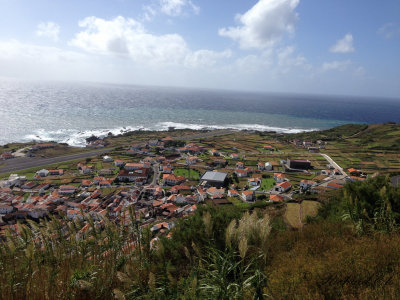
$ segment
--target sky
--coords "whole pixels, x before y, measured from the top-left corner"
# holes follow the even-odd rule
[[[225,0],[0,0],[0,77],[26,79],[101,82],[125,84],[210,88],[236,90],[295,93],[372,96],[400,98],[400,1],[394,0]]]

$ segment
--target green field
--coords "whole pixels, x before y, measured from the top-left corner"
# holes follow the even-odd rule
[[[195,180],[199,180],[200,178],[200,173],[197,171],[193,169],[190,169],[190,174],[189,171],[187,168],[178,168],[174,170],[174,174],[177,176],[182,176],[189,179]]]
[[[262,178],[261,188],[260,186],[260,188],[265,191],[271,189],[275,184],[275,182],[273,178],[272,177],[270,178]]]

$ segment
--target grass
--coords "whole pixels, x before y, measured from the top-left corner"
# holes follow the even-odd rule
[[[300,220],[300,205],[296,203],[287,203],[286,211],[285,212],[284,217],[291,227],[296,228],[300,228],[302,227],[302,223]]]
[[[199,180],[200,178],[200,173],[197,171],[193,169],[190,169],[190,173],[189,170],[186,168],[178,168],[174,170],[174,174],[177,176],[182,176],[189,179],[195,180]]]
[[[300,205],[301,205],[302,213],[302,221],[305,221],[307,217],[307,216],[314,217],[318,214],[318,211],[321,206],[321,205],[319,202],[315,201],[304,200]]]
[[[273,178],[262,178],[261,189],[265,191],[268,190],[270,190],[275,184],[275,182]]]
[[[227,199],[234,205],[237,207],[244,209],[246,209],[250,208],[251,204],[244,202],[238,197],[228,197]]]
[[[284,216],[287,222],[294,228],[302,228],[306,220],[307,216],[314,217],[318,214],[318,210],[321,206],[319,202],[315,201],[303,200],[301,204],[295,203],[287,203],[287,207]]]

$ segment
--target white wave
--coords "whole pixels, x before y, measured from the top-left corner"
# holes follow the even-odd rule
[[[37,129],[34,133],[26,135],[24,138],[25,141],[55,141],[61,143],[66,143],[71,146],[82,147],[86,147],[86,138],[90,137],[93,135],[102,138],[108,135],[110,132],[115,135],[137,130],[144,130],[165,131],[172,127],[176,129],[207,130],[225,129],[242,130],[273,131],[280,133],[295,133],[318,130],[317,128],[310,129],[298,128],[286,128],[270,126],[258,124],[234,124],[212,125],[187,123],[171,122],[160,122],[148,127],[134,126],[119,127],[110,129],[104,129],[84,130],[86,131],[71,129],[61,129],[53,131],[47,131],[44,129]]]

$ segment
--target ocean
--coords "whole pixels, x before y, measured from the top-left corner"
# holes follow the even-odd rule
[[[349,123],[369,123],[400,122],[400,100],[379,98],[345,97],[306,95],[293,95],[198,89],[158,87],[91,83],[53,82],[42,82],[0,79],[0,144],[19,141],[53,141],[64,142],[74,146],[85,146],[85,138],[92,135],[103,136],[111,132],[115,134],[133,130],[166,130],[170,127],[197,129],[219,129],[230,128],[293,133],[297,132],[330,128]]]

